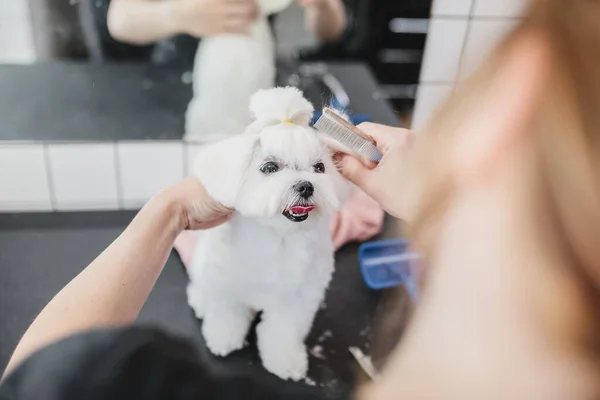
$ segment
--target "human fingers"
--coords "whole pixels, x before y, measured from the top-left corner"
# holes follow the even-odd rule
[[[336,157],[336,164],[344,177],[355,185],[362,189],[364,191],[370,194],[375,190],[373,176],[373,169],[368,166],[361,160],[346,154],[338,154]]]
[[[387,153],[393,147],[405,144],[410,141],[414,134],[413,132],[407,129],[400,128],[368,122],[358,124],[357,128],[366,134],[375,144],[380,152],[383,154]]]

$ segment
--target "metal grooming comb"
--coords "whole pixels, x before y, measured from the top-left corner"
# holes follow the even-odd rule
[[[370,139],[368,135],[343,118],[331,108],[325,107],[321,117],[314,123],[314,128],[328,135],[332,138],[352,151],[370,161],[378,162],[382,159],[382,155]]]
[[[379,374],[373,365],[370,357],[365,355],[358,347],[349,347],[349,351],[355,359],[361,368],[367,375],[371,380],[376,380]]]

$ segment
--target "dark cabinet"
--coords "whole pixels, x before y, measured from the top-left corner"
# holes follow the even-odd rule
[[[315,50],[301,52],[301,58],[305,60],[323,59],[328,60],[342,60],[346,59],[367,61],[379,82],[382,96],[387,97],[398,111],[409,108],[413,105],[419,78],[429,21],[431,0],[345,0],[349,16],[349,25],[345,37],[337,43]]]
[[[431,0],[367,0],[370,5],[370,50],[367,59],[381,86],[381,91],[391,102],[398,111],[409,108],[413,105],[419,77],[428,27]]]

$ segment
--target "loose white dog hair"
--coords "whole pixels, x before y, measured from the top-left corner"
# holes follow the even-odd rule
[[[258,92],[251,100],[251,110],[256,120],[241,135],[204,147],[195,160],[194,174],[204,185],[213,198],[236,211],[231,221],[219,227],[202,233],[189,270],[188,302],[199,318],[203,318],[202,332],[209,349],[216,355],[225,355],[242,347],[250,325],[256,313],[262,311],[261,321],[257,328],[258,346],[265,369],[284,379],[301,379],[307,374],[308,362],[304,342],[326,290],[334,268],[333,247],[329,231],[329,217],[343,204],[349,188],[334,166],[329,150],[318,134],[309,125],[314,107],[294,88],[277,88]]]

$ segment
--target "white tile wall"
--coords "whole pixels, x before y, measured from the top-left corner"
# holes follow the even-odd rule
[[[51,195],[48,180],[47,161],[43,145],[5,145],[0,147],[0,212],[15,211],[48,211],[52,209]]]
[[[464,78],[473,72],[473,71],[489,54],[499,43],[511,29],[517,24],[519,20],[515,19],[485,20],[473,19],[470,23],[469,33],[466,42],[461,65],[461,71],[460,76]]]
[[[2,0],[0,3],[0,63],[12,63],[25,64],[35,62],[35,52],[28,0]]]
[[[468,19],[453,19],[433,18],[430,24],[423,61],[420,81],[428,83],[435,82],[451,82],[455,81],[459,70],[460,61],[468,25]]]
[[[146,143],[117,143],[118,165],[121,177],[122,205],[128,209],[135,209],[140,207],[163,188],[168,185],[176,182],[185,176],[184,156],[184,145],[180,142],[150,142]]]
[[[20,21],[16,20],[0,19],[0,63],[7,64],[29,64],[35,62],[35,54],[32,33],[29,26],[25,25]]]
[[[473,0],[434,0],[432,6],[432,10],[431,12],[432,16],[461,16],[466,17],[470,15]]]
[[[440,101],[451,89],[456,81],[467,77],[497,45],[518,21],[530,0],[434,0],[432,8],[432,21],[428,35],[413,119],[413,128],[423,129]],[[463,41],[459,38],[464,28]]]
[[[413,114],[412,125],[412,129],[419,131],[425,129],[434,112],[443,101],[451,92],[454,85],[452,84],[420,84],[417,94],[418,100]]]
[[[8,17],[19,18],[29,18],[29,7],[28,0],[2,0],[2,3],[0,7],[0,18]]]
[[[119,202],[116,165],[116,149],[114,143],[106,144],[64,144],[48,145],[48,151],[51,181],[51,185],[54,192],[55,204],[56,209],[60,211],[83,210],[110,210],[119,208]]]
[[[522,15],[528,5],[528,0],[474,0],[475,2],[473,10],[473,15],[476,17],[518,17]]]
[[[134,209],[140,208],[153,196],[165,187],[189,175],[194,157],[201,146],[172,141],[168,142],[99,143],[79,144],[34,144],[0,145],[0,212],[41,211],[68,211]]]
[[[153,196],[165,187],[189,175],[194,158],[201,145],[173,142],[151,142],[70,144],[34,144],[0,145],[0,212],[41,211],[68,211],[134,209],[140,208]]]

